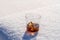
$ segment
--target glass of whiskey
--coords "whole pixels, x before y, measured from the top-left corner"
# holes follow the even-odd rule
[[[37,14],[26,14],[25,18],[26,16],[26,31],[27,35],[33,36],[36,35],[36,34],[39,30],[40,18],[41,16]]]

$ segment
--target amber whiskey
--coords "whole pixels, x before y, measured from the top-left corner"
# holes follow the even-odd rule
[[[34,33],[39,31],[39,24],[31,22],[30,21],[27,25],[27,32],[33,35],[34,35]]]

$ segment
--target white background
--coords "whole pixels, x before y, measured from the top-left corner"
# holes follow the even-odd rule
[[[3,24],[5,24],[3,25],[7,27],[4,27],[10,30],[14,30],[16,32],[15,35],[18,35],[16,34],[20,35],[22,35],[18,37],[22,38],[22,36],[25,31],[25,25],[24,27],[25,23],[25,14],[27,13],[31,13],[40,14],[41,18],[40,23],[40,30],[36,38],[36,40],[60,40],[60,0],[0,0],[0,23]]]

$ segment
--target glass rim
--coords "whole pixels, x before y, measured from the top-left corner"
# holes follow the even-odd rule
[[[40,14],[28,13],[26,15],[25,13],[25,18],[30,18],[28,17],[35,18],[41,18],[41,15]]]

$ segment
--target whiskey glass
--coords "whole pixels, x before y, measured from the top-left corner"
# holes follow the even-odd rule
[[[33,36],[37,34],[35,33],[38,33],[39,30],[40,20],[41,17],[40,14],[34,13],[36,14],[31,13],[30,14],[26,14],[25,16],[26,20],[26,31],[27,35]]]

